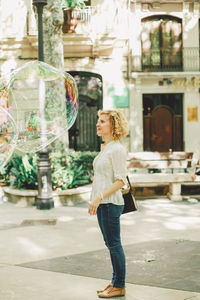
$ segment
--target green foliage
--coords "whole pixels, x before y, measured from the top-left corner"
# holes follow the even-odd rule
[[[91,178],[93,175],[93,168],[92,164],[97,152],[80,152],[70,151],[68,152],[54,152],[50,153],[51,164],[52,172],[52,186],[54,190],[59,189],[63,190],[87,184],[91,182]],[[38,156],[37,154],[31,155],[27,154],[23,156],[18,155],[14,155],[4,169],[4,171],[0,177],[1,181],[8,185],[10,184],[16,188],[23,189],[38,189],[37,170],[37,162]]]
[[[10,161],[6,164],[6,167],[5,165],[2,171],[1,169],[0,176],[0,184],[3,185],[9,185],[10,183],[10,172],[12,165],[12,160],[8,160]]]
[[[84,152],[80,152],[70,151],[66,154],[62,154],[58,152],[56,153],[51,153],[52,171],[52,180],[53,190],[58,188],[64,190],[67,188],[71,188],[83,185],[90,183],[93,175],[93,168],[92,163],[98,152],[90,152],[88,151]]]
[[[93,161],[97,154],[97,152],[91,152],[88,151],[84,152],[74,152],[70,154],[69,155],[69,165],[72,167],[70,167],[74,174],[72,183],[71,183],[70,187],[83,185],[89,183],[91,180],[92,175],[93,177],[93,164],[92,166]]]
[[[52,172],[52,185],[54,190],[57,189],[65,190],[65,189],[69,188],[69,187],[73,180],[73,172],[70,172],[72,171],[65,168],[66,167],[62,167],[57,170],[54,170],[54,172]]]
[[[27,154],[23,156],[17,155],[13,156],[5,170],[3,175],[6,180],[7,185],[9,183],[13,186],[20,189],[20,188],[31,189],[37,189],[37,155],[27,155]]]
[[[63,8],[77,8],[75,7],[81,8],[85,6],[85,1],[87,0],[61,0],[61,4]]]
[[[56,189],[60,189],[64,190],[68,188],[68,187],[72,181],[72,177],[73,175],[69,168],[67,168],[66,159],[67,154],[66,154],[63,152],[51,152],[50,155],[51,160],[52,176],[52,186],[54,190]]]
[[[37,113],[32,113],[29,120],[28,125],[29,128],[37,130],[39,128],[40,124],[40,118],[35,114]]]

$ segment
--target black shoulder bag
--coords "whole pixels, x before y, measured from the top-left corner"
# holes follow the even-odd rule
[[[137,210],[138,208],[135,198],[133,194],[129,178],[128,176],[126,177],[129,185],[129,187],[125,189],[122,189],[122,194],[124,201],[124,209],[122,213],[122,214],[132,212]]]

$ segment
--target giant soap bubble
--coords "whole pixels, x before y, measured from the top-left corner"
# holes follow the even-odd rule
[[[10,158],[14,151],[16,146],[18,136],[15,122],[9,112],[9,108],[4,105],[5,104],[4,99],[7,100],[6,98],[0,96],[0,174],[3,170],[3,168],[6,164]],[[4,106],[5,108],[2,107]]]
[[[11,106],[15,107],[12,112],[13,119],[15,120],[18,131],[18,136],[17,149],[23,152],[33,153],[41,150],[51,143],[60,136],[66,134],[66,132],[73,124],[76,118],[78,111],[78,91],[74,79],[67,73],[62,72],[55,68],[43,62],[33,61],[25,64],[11,74],[9,85],[9,91],[8,100]]]

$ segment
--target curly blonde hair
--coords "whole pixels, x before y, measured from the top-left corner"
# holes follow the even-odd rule
[[[98,112],[98,116],[103,115],[107,115],[109,118],[110,124],[111,122],[112,134],[113,140],[115,141],[119,140],[127,135],[129,131],[129,127],[128,122],[122,112],[118,110],[99,110]]]

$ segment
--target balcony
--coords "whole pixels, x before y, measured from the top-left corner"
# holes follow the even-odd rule
[[[87,6],[83,8],[73,10],[70,17],[67,8],[64,12],[63,36],[64,58],[77,57],[95,57],[104,56],[106,57],[112,55],[113,50],[117,48],[122,49],[124,54],[127,54],[128,26],[128,18],[125,17],[128,12],[126,8],[122,8],[118,9],[116,5],[114,7],[107,1],[105,5],[93,6]],[[29,48],[32,47],[32,50],[27,47],[22,50],[22,58],[30,57],[30,53],[35,56],[37,53],[37,29],[36,25],[31,18],[30,12],[27,17],[27,39],[29,43]]]
[[[83,8],[71,9],[68,8],[63,10],[64,16],[63,33],[79,33],[87,31],[88,28],[91,22],[91,18],[95,11],[95,8],[90,6],[87,6]]]
[[[182,49],[175,53],[174,54],[172,50],[168,51],[167,49],[156,50],[152,50],[148,52],[143,52],[142,56],[136,55],[132,55],[132,71],[135,72],[200,72],[200,47],[188,47]]]

